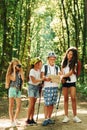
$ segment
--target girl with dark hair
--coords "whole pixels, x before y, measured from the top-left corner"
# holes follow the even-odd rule
[[[62,63],[62,75],[63,73],[62,77],[62,81],[61,79],[62,83],[62,87],[64,98],[64,106],[65,116],[62,122],[66,123],[67,122],[69,121],[68,114],[68,99],[69,99],[68,95],[68,91],[70,91],[70,93],[72,104],[73,116],[74,114],[73,121],[76,122],[81,122],[81,120],[77,117],[76,106],[76,73],[77,69],[76,71],[78,59],[77,49],[74,47],[70,47],[66,52],[65,56]]]
[[[40,58],[36,57],[32,59],[30,63],[31,64],[31,68],[29,74],[29,79],[28,84],[29,82],[28,87],[28,91],[29,103],[27,117],[26,124],[29,125],[33,125],[38,123],[34,121],[34,116],[35,108],[35,104],[37,100],[38,97],[39,99],[39,85],[44,79],[45,78],[40,78],[41,72],[40,71],[42,66],[42,62]]]

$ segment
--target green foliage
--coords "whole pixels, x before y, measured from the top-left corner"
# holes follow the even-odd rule
[[[5,81],[5,77],[7,69],[9,63],[12,59],[14,57],[19,58],[22,63],[23,68],[25,73],[25,80],[28,75],[30,64],[30,59],[35,57],[38,56],[42,59],[44,63],[47,61],[47,55],[49,51],[54,51],[57,55],[57,59],[56,63],[60,66],[64,54],[66,50],[69,46],[75,46],[78,48],[79,54],[79,58],[82,62],[82,74],[80,79],[81,83],[82,81],[87,82],[86,77],[84,66],[87,62],[87,35],[86,26],[87,26],[85,22],[87,17],[85,15],[87,14],[84,9],[86,4],[81,0],[76,1],[74,0],[43,0],[3,0],[1,1],[0,2],[0,52],[0,75],[1,73],[0,82]],[[1,84],[0,89],[4,89]]]
[[[5,84],[4,83],[0,83],[0,97],[4,97],[8,95],[7,94],[8,90],[5,89]]]
[[[87,100],[87,83],[82,83],[78,82],[77,85],[77,92],[80,93],[80,98],[84,100],[84,99]]]

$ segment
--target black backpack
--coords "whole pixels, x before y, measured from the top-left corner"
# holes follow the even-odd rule
[[[48,65],[46,65],[48,64],[44,65],[45,70],[44,74],[46,77],[48,69]],[[55,64],[56,74],[58,74],[58,66],[56,65]]]

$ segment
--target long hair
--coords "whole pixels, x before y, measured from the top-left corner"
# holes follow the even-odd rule
[[[71,61],[69,61],[69,66],[70,70],[73,69],[74,70],[75,69],[75,65],[76,65],[78,60],[78,56],[77,49],[74,47],[70,47],[66,52],[65,56],[62,62],[62,68],[63,68],[67,66],[68,62],[67,54],[71,51],[73,52],[73,55]]]
[[[20,61],[17,59],[13,59],[9,65],[7,71],[6,75],[6,79],[5,88],[9,88],[10,80],[9,76],[10,78],[10,76],[13,72],[13,66],[14,62],[18,62],[16,63],[20,64]]]

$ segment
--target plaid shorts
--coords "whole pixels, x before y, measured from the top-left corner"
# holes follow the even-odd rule
[[[47,106],[56,104],[57,99],[58,95],[58,87],[46,87],[45,89],[44,87],[43,93],[45,105]]]

